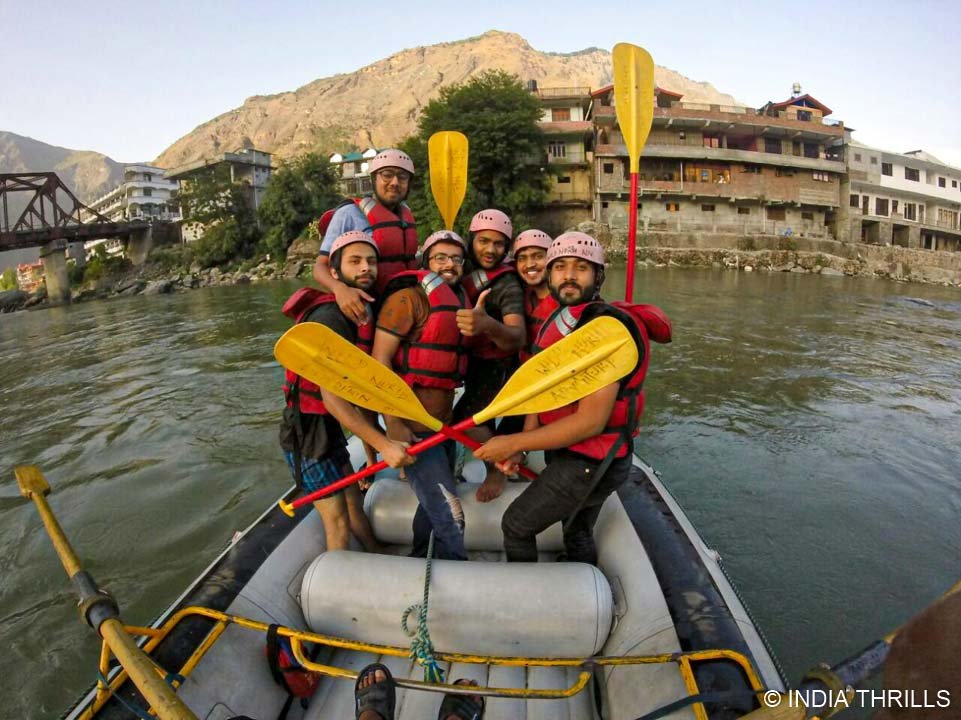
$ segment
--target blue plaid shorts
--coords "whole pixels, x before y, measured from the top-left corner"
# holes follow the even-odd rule
[[[317,459],[302,457],[301,461],[302,479],[305,492],[310,493],[330,485],[346,476],[343,471],[345,467],[350,467],[350,456],[345,447],[339,447],[329,452],[323,459]],[[287,450],[284,454],[293,477],[296,478],[294,453]],[[331,495],[335,495],[344,490],[339,490]]]

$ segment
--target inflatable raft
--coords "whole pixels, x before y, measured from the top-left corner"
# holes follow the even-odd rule
[[[487,698],[486,718],[518,720],[541,718],[632,720],[645,716],[679,718],[736,718],[758,707],[757,692],[787,687],[772,654],[721,567],[719,555],[706,546],[651,468],[635,457],[631,479],[605,503],[595,529],[599,566],[553,561],[562,544],[559,525],[538,537],[541,563],[504,563],[499,518],[524,485],[511,482],[501,498],[483,505],[472,498],[484,468],[479,462],[468,464],[461,490],[470,562],[432,561],[427,623],[437,659],[448,684],[459,677],[477,680]],[[426,561],[407,557],[416,500],[408,485],[387,472],[379,476],[364,501],[376,536],[388,546],[385,555],[352,550],[326,553],[320,515],[305,506],[292,521],[275,506],[258,519],[149,627],[133,631],[197,718],[224,720],[238,716],[274,720],[288,703],[288,693],[273,681],[264,653],[266,625],[279,624],[305,662],[326,674],[309,701],[291,703],[287,717],[337,720],[353,717],[353,676],[369,662],[384,662],[398,681],[397,719],[436,718],[443,689],[425,683],[423,667],[408,657],[410,639],[400,626],[404,610],[423,601]],[[68,718],[136,718],[145,703],[121,667],[101,667],[103,679],[64,716]],[[361,449],[352,443],[354,465],[362,464]]]

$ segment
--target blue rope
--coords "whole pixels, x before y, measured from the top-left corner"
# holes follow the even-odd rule
[[[424,667],[424,678],[426,682],[435,683],[444,683],[444,673],[434,656],[434,650],[427,624],[427,617],[429,606],[429,591],[434,543],[434,535],[431,531],[426,561],[424,591],[422,603],[409,606],[404,612],[401,622],[402,629],[408,637],[412,637],[410,653],[410,658]],[[418,612],[417,630],[408,629],[408,618],[414,611]]]
[[[149,714],[146,710],[139,706],[128,702],[121,696],[119,692],[115,692],[110,696],[115,699],[129,711],[142,720],[158,720],[156,716]],[[109,687],[109,682],[99,670],[97,674],[98,679],[107,687]]]

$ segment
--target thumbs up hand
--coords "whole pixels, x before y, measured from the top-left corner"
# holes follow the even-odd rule
[[[461,334],[468,337],[484,334],[492,321],[486,311],[485,306],[486,299],[491,291],[489,287],[481,293],[478,297],[474,308],[467,310],[465,309],[457,311],[456,316],[457,323]]]

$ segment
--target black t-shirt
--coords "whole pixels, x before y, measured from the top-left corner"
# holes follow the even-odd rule
[[[310,312],[302,321],[321,323],[351,343],[356,345],[357,337],[357,326],[343,314],[336,302],[322,304]]]
[[[516,273],[506,273],[496,279],[491,287],[491,292],[486,301],[487,312],[494,319],[502,321],[505,316],[510,314],[525,315],[524,293]]]

